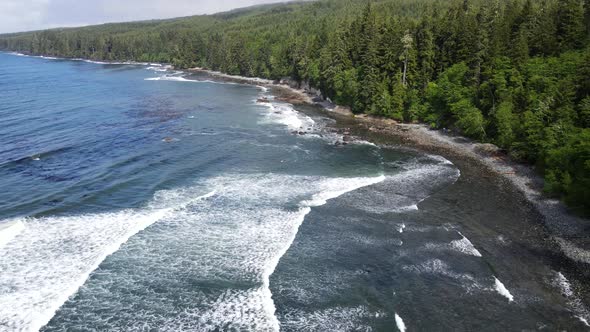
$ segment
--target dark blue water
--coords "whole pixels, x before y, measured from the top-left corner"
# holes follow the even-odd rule
[[[283,103],[257,104],[257,98],[273,96],[265,87],[213,82],[204,75],[189,75],[161,66],[145,64],[106,64],[0,54],[0,331],[85,331],[94,330],[153,331],[276,331],[324,331],[441,329],[471,330],[495,323],[500,315],[506,320],[491,327],[580,326],[580,310],[570,312],[565,303],[546,291],[559,277],[524,286],[540,268],[529,268],[521,280],[486,256],[498,257],[464,237],[465,227],[479,214],[459,208],[444,192],[457,188],[460,170],[444,158],[413,151],[381,147],[359,140],[345,146],[333,144],[343,138],[324,129],[334,121],[317,112],[304,114]],[[307,136],[291,135],[292,130],[307,130]],[[484,303],[485,311],[473,311],[477,302]]]

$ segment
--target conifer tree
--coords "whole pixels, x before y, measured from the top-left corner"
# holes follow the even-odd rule
[[[557,6],[557,37],[560,47],[567,49],[577,48],[581,46],[584,39],[584,14],[582,4],[580,0],[559,0]]]
[[[424,19],[418,29],[416,38],[418,59],[420,70],[419,76],[420,89],[425,89],[430,81],[434,78],[436,64],[435,59],[436,53],[434,41],[434,37],[430,21],[428,19]]]

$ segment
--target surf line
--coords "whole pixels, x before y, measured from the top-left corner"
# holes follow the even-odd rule
[[[20,312],[10,318],[7,324],[17,330],[38,331],[48,324],[58,311],[87,281],[92,273],[111,255],[116,252],[131,238],[155,223],[169,216],[176,211],[184,209],[192,204],[216,195],[214,191],[194,198],[173,206],[158,208],[148,206],[146,210],[126,210],[116,213],[122,216],[136,221],[101,249],[93,259],[79,266],[79,274],[70,274],[57,288],[51,289],[41,304],[29,303],[22,307]],[[22,223],[23,229],[7,246],[18,243],[20,237],[25,236],[30,229],[42,219],[20,219],[16,224]],[[99,218],[111,215],[107,213],[106,214],[86,215],[81,218]],[[71,216],[75,219],[81,216]]]
[[[287,242],[280,250],[266,265],[263,276],[263,285],[261,290],[265,299],[264,302],[264,310],[268,318],[271,322],[272,328],[275,332],[280,330],[280,323],[276,315],[276,307],[272,298],[272,293],[270,289],[270,277],[274,272],[279,263],[281,258],[285,255],[295,240],[300,227],[303,223],[307,215],[311,212],[312,208],[324,205],[330,200],[352,191],[382,182],[387,178],[383,175],[377,177],[365,178],[366,181],[361,183],[354,183],[348,188],[336,191],[327,191],[313,195],[311,200],[303,201],[300,203],[299,214],[293,225],[293,230]],[[341,180],[346,181],[346,179]]]

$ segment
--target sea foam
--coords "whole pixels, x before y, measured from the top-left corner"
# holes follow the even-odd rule
[[[402,318],[396,313],[395,315],[395,319],[397,327],[400,332],[405,332],[406,330],[406,326]]]
[[[114,252],[131,237],[183,205],[157,209],[131,210],[109,213],[19,220],[15,223],[23,225],[22,230],[6,245],[0,248],[0,300],[3,304],[0,308],[0,324],[10,330],[19,330],[36,331],[48,323],[60,306],[81,287],[103,260]]]
[[[498,278],[494,277],[495,284],[494,287],[497,292],[501,295],[505,297],[510,301],[508,302],[512,302],[514,301],[514,297],[513,296],[510,292],[505,286]]]
[[[341,178],[263,174],[235,174],[208,179],[194,187],[157,192],[152,201],[143,208],[109,213],[21,220],[26,228],[4,247],[0,249],[0,303],[0,322],[10,330],[38,330],[49,322],[59,308],[69,299],[73,302],[62,311],[54,329],[64,328],[88,309],[95,315],[97,306],[113,328],[135,326],[159,326],[166,330],[186,329],[212,331],[224,326],[242,330],[263,330],[278,331],[280,326],[269,285],[269,278],[297,235],[298,229],[311,209],[350,191],[382,181],[385,177]],[[165,310],[132,309],[141,304],[124,297],[112,299],[113,294],[104,289],[116,289],[134,280],[152,280],[154,275],[142,275],[141,268],[132,268],[124,273],[107,269],[100,272],[101,278],[87,280],[106,257],[119,250],[132,236],[140,243],[151,243],[141,255],[141,264],[159,268],[171,278],[187,272],[187,267],[195,266],[189,273],[197,280],[227,280],[228,286],[224,292],[199,298],[199,293],[190,293],[183,298],[191,298],[199,307],[187,306],[181,314],[171,318]],[[130,265],[124,248],[120,255],[115,254],[108,259],[113,262],[122,261],[121,268]],[[143,294],[142,302],[158,303],[165,300],[162,294],[152,294],[159,299],[151,299],[150,294]],[[84,283],[81,303],[72,297]],[[128,300],[128,312],[112,305]],[[139,233],[155,223],[160,231],[153,230]],[[165,253],[175,247],[172,257]],[[239,283],[240,287],[230,287],[231,282]],[[166,267],[159,265],[162,260],[166,261]],[[90,328],[93,321],[89,320],[86,327]],[[252,285],[244,289],[244,283]]]
[[[320,310],[315,310],[310,312],[305,310],[296,310],[288,312],[281,316],[282,323],[281,327],[288,331],[316,332],[317,331],[370,331],[373,329],[365,323],[368,317],[378,318],[387,316],[382,312],[372,312],[366,306],[348,307],[341,307],[337,307]]]
[[[279,103],[258,103],[264,106],[268,107],[269,111],[264,114],[264,123],[272,123],[282,125],[291,131],[303,131],[307,133],[312,132],[316,130],[315,126],[316,124],[313,119],[295,110],[292,105]]]
[[[590,319],[590,311],[586,308],[581,300],[574,292],[571,284],[562,272],[557,272],[553,281],[554,285],[558,287],[561,291],[563,295],[567,300],[567,304],[575,314],[575,317],[585,325],[590,327],[590,325],[588,322]]]
[[[4,246],[17,236],[17,235],[23,231],[25,227],[23,221],[17,220],[19,221],[13,221],[1,224],[0,225],[0,249]]]
[[[455,240],[450,243],[450,246],[456,250],[465,254],[474,256],[478,257],[482,257],[481,253],[476,249],[469,239],[466,238],[463,234],[459,232],[459,235],[463,238],[459,240]]]

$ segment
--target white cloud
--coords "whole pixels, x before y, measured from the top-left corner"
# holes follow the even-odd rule
[[[77,26],[84,25],[138,20],[168,18],[201,14],[208,14],[231,9],[265,3],[279,2],[282,0],[89,0],[0,0],[0,33],[34,30],[47,28]]]

